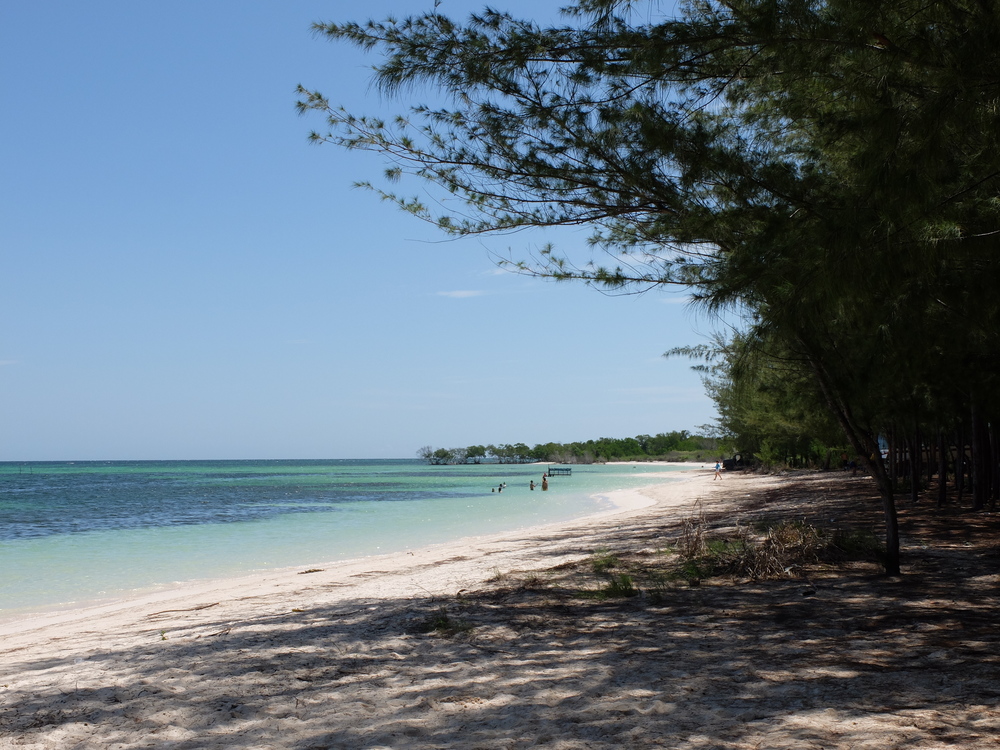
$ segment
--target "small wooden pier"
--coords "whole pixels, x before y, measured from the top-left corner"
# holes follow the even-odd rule
[[[572,467],[549,467],[547,472],[548,476],[571,476],[572,472]]]

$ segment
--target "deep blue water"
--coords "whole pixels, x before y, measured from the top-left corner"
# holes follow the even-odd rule
[[[285,513],[328,512],[331,505],[363,501],[389,501],[402,502],[445,497],[457,498],[482,494],[482,482],[494,474],[498,479],[519,473],[500,466],[470,467],[471,471],[448,471],[465,467],[430,467],[416,460],[374,461],[247,460],[243,461],[177,461],[61,462],[0,465],[0,540],[95,531],[264,520]]]

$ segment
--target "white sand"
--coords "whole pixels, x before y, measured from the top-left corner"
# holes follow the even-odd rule
[[[488,588],[488,579],[524,581],[511,571],[540,571],[587,558],[617,533],[644,535],[654,543],[661,524],[696,512],[695,502],[710,503],[770,486],[775,480],[735,477],[712,483],[710,470],[687,479],[615,496],[620,510],[565,524],[435,546],[414,552],[318,566],[319,572],[285,571],[205,583],[99,607],[20,619],[0,625],[0,748],[169,748],[175,750],[203,748],[580,748],[669,747],[674,748],[941,747],[919,717],[864,710],[852,702],[858,665],[773,663],[763,658],[765,643],[711,620],[632,602],[578,605],[521,587],[508,596],[502,586],[470,603],[461,594]],[[974,738],[988,736],[997,719],[968,706],[953,718],[966,728],[964,747],[981,747]],[[436,614],[457,626],[454,633],[428,632],[421,626]],[[465,616],[476,626],[465,632]]]

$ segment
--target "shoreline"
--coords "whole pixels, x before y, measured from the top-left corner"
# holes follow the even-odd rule
[[[316,561],[311,565],[298,565],[255,571],[239,575],[181,581],[105,600],[100,599],[66,604],[55,604],[35,610],[0,616],[0,638],[6,640],[20,634],[57,626],[70,626],[75,623],[101,617],[114,616],[132,609],[182,600],[193,597],[211,596],[213,592],[254,591],[265,586],[284,587],[302,583],[303,569],[312,570],[321,565],[319,572],[328,574],[320,579],[326,582],[330,576],[351,578],[366,575],[367,568],[401,569],[414,560],[434,559],[448,549],[478,544],[491,544],[547,532],[565,527],[588,526],[590,522],[614,516],[630,514],[653,506],[660,502],[643,492],[659,488],[685,484],[697,477],[679,478],[676,472],[649,474],[650,479],[670,480],[637,488],[613,490],[594,494],[611,503],[613,507],[573,519],[539,524],[491,534],[469,536],[423,546],[418,548],[337,560]],[[663,466],[688,466],[683,464],[659,462]],[[635,462],[618,462],[623,466]]]
[[[114,577],[113,565],[130,567],[126,561],[109,565],[108,559],[96,555],[99,564],[107,568],[75,587],[52,577],[52,571],[43,565],[41,576],[43,596],[31,596],[28,585],[20,584],[27,596],[13,589],[11,598],[4,597],[3,607],[0,611],[0,635],[3,625],[31,617],[69,613],[77,610],[98,608],[146,596],[169,595],[173,591],[212,582],[217,579],[240,579],[319,566],[328,568],[386,554],[403,553],[438,543],[448,543],[469,536],[524,530],[550,522],[543,517],[538,518],[526,507],[493,523],[486,523],[484,513],[482,519],[442,532],[427,523],[425,532],[412,534],[410,539],[379,536],[366,532],[372,539],[371,543],[353,544],[348,541],[345,550],[336,528],[331,538],[323,535],[321,544],[317,544],[319,537],[303,528],[308,547],[290,555],[285,549],[272,564],[259,562],[272,559],[258,555],[255,561],[244,560],[238,547],[231,550],[235,556],[216,555],[217,561],[208,554],[205,566],[187,563],[181,558],[175,566],[167,553],[159,567],[149,565],[145,558],[139,561],[139,574],[129,576],[131,582],[122,586]],[[611,490],[585,492],[579,496],[587,507],[576,508],[575,514],[594,515],[604,513]],[[675,480],[697,468],[689,464],[663,464],[669,468],[663,473],[647,467],[640,472],[644,482],[654,483],[663,478]],[[24,564],[20,570],[16,559],[11,561],[19,575],[15,580],[29,583],[39,576]],[[219,526],[225,544],[232,546],[233,533],[226,534],[227,524]],[[298,539],[293,530],[284,531],[286,540]],[[636,483],[634,478],[621,484]],[[46,582],[55,584],[45,589]]]
[[[336,748],[458,750],[616,750],[621,747],[669,747],[683,750],[823,747],[834,750],[994,748],[1000,717],[995,704],[998,635],[991,617],[999,575],[979,558],[985,551],[930,537],[933,554],[913,558],[907,583],[872,575],[872,567],[846,567],[738,583],[723,576],[689,586],[677,581],[658,591],[648,575],[645,595],[616,599],[594,596],[611,578],[596,570],[597,559],[620,558],[623,571],[655,567],[693,521],[719,533],[753,523],[761,514],[797,520],[818,511],[829,520],[832,508],[856,518],[874,514],[871,482],[831,473],[794,477],[730,475],[715,483],[710,471],[616,495],[617,508],[599,515],[340,564],[324,570],[293,570],[207,584],[52,621],[33,621],[0,630],[0,750],[85,748],[191,750]]]

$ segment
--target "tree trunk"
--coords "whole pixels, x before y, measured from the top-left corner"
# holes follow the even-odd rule
[[[938,433],[938,475],[939,479],[938,486],[938,498],[937,503],[938,507],[942,507],[946,504],[947,498],[947,449],[944,430],[939,428]]]
[[[896,430],[893,425],[889,430],[888,435],[888,471],[893,483],[898,476],[898,460],[897,451]]]
[[[981,510],[985,507],[988,488],[988,478],[987,471],[988,465],[987,452],[984,448],[986,443],[982,421],[974,403],[972,411],[972,465],[973,473],[972,480],[973,510]]]
[[[926,443],[926,460],[924,464],[926,468],[926,484],[929,491],[933,484],[933,478],[935,471],[935,451],[936,443],[928,440]],[[924,449],[922,440],[922,457]]]
[[[846,402],[836,395],[820,365],[816,359],[810,358],[810,364],[829,408],[839,423],[852,447],[874,479],[882,500],[885,529],[885,556],[882,562],[888,576],[901,576],[898,518],[895,503],[893,483],[887,472],[876,437],[870,431],[863,429],[855,422],[852,411]]]
[[[884,565],[886,574],[890,576],[901,576],[898,521],[894,498],[893,485],[886,473],[880,452],[876,451],[873,455],[875,460],[870,460],[868,468],[874,477],[881,496],[886,529],[886,545]]]
[[[964,430],[961,425],[957,430],[955,467],[956,481],[957,503],[960,507],[964,498],[965,480],[965,439]]]
[[[988,429],[990,448],[990,472],[991,482],[990,503],[989,505],[991,513],[996,510],[997,501],[1000,494],[1000,470],[1000,450],[994,425],[990,423]]]

